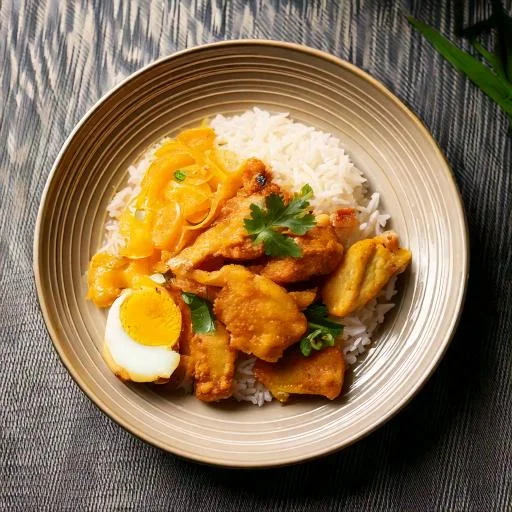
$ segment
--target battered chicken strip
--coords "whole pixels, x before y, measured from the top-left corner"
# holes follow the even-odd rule
[[[193,382],[194,374],[194,364],[191,355],[193,333],[190,309],[185,303],[182,298],[180,290],[171,285],[166,288],[181,311],[182,320],[180,336],[175,350],[179,350],[180,356],[179,365],[172,374],[165,388],[174,390],[182,388],[186,389],[190,388]]]
[[[243,219],[250,216],[250,204],[254,203],[260,205],[264,204],[262,196],[250,197],[244,198],[234,198],[228,201],[221,214],[225,213],[211,228],[199,235],[193,244],[168,261],[168,265],[173,273],[179,275],[184,275],[191,270],[196,268],[209,259],[221,256],[234,260],[250,260],[263,255],[263,246],[253,244],[243,224]],[[225,208],[230,209],[231,215],[226,215]]]
[[[224,324],[231,335],[231,346],[248,354],[253,354],[266,361],[273,362],[279,359],[286,348],[299,340],[307,330],[307,320],[285,289],[266,278],[254,274],[242,266],[228,265],[216,272],[208,273],[198,271],[194,272],[194,278],[211,285],[215,284],[223,286],[214,303],[214,311],[218,319]]]
[[[177,343],[175,349],[179,351],[180,355],[191,355],[191,341],[193,336],[192,323],[190,309],[183,299],[180,290],[171,285],[166,287],[167,290],[180,310],[182,319],[180,335]]]
[[[338,241],[334,228],[330,225],[313,227],[303,236],[292,236],[302,251],[302,257],[298,258],[289,257],[281,258],[270,258],[264,267],[260,270],[260,274],[280,284],[304,281],[314,276],[328,275],[338,267],[343,257],[343,247]]]
[[[279,188],[272,183],[270,172],[260,160],[250,159],[246,162],[243,180],[244,185],[240,192],[233,198],[226,202],[214,224],[207,230],[197,237],[193,244],[168,261],[169,268],[177,275],[183,275],[212,258],[223,257],[227,259],[243,261],[255,259],[263,255],[264,249],[262,244],[254,245],[244,225],[244,219],[250,217],[250,205],[253,203],[263,207],[265,195],[274,192],[279,192]]]
[[[315,288],[308,290],[294,291],[290,291],[288,294],[294,301],[298,307],[301,311],[305,309],[315,301],[317,294],[317,288]]]
[[[229,335],[225,328],[220,322],[216,322],[216,329],[214,333],[206,334],[196,334],[193,339],[192,344],[192,357],[194,364],[195,388],[195,395],[200,401],[210,402],[228,398],[232,395],[232,387],[237,351],[230,347],[229,340]]]
[[[215,299],[218,292],[218,288],[201,284],[195,281],[184,276],[175,276],[170,279],[170,285],[174,288],[180,291],[180,296],[182,292],[192,293],[201,298],[209,300],[211,303]]]
[[[285,353],[281,360],[276,363],[272,364],[259,360],[255,363],[254,372],[257,379],[268,388],[274,397],[281,402],[286,402],[290,394],[321,395],[333,400],[340,394],[344,379],[345,365],[342,353],[337,347],[329,347],[319,351],[313,351],[309,357],[302,356],[299,347],[293,347]]]
[[[411,252],[407,249],[399,248],[397,234],[393,232],[387,232],[374,238],[362,240],[353,244],[348,250],[342,263],[336,271],[326,282],[321,292],[323,301],[332,315],[343,317],[348,315],[362,307],[377,296],[392,276],[403,272],[411,261]]]

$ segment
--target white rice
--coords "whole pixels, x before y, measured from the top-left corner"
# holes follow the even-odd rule
[[[235,153],[242,159],[256,157],[271,165],[276,183],[297,193],[305,183],[311,184],[315,197],[310,201],[317,213],[329,213],[341,207],[352,207],[358,209],[360,226],[359,231],[352,241],[372,237],[383,232],[389,219],[388,215],[379,210],[380,195],[374,192],[368,199],[365,178],[349,159],[341,141],[330,134],[291,120],[286,112],[275,114],[256,108],[239,115],[230,117],[218,115],[209,123],[216,132],[219,146]],[[379,295],[356,314],[343,319],[344,331],[342,337],[344,355],[347,365],[354,364],[372,342],[372,335],[394,304],[391,300],[395,293],[395,277]],[[102,249],[116,254],[123,243],[119,233],[118,220],[121,212],[138,193],[142,179],[152,160],[156,149],[168,139],[164,139],[145,153],[135,165],[130,166],[127,186],[115,195],[108,207],[105,241]],[[254,357],[240,358],[236,369],[232,394],[238,401],[248,401],[259,406],[272,400],[271,394],[253,375]]]
[[[315,195],[311,202],[317,213],[325,213],[343,207],[355,207],[364,202],[364,185],[366,180],[360,171],[356,169],[343,148],[341,141],[329,134],[297,122],[292,121],[287,113],[274,114],[255,108],[237,116],[227,117],[218,114],[210,123],[218,137],[217,141],[222,147],[235,153],[242,158],[257,157],[272,167],[275,183],[297,192],[307,183],[313,188]]]

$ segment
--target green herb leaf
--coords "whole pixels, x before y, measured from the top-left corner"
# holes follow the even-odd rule
[[[215,317],[213,313],[211,303],[208,301],[199,297],[193,293],[183,292],[182,297],[184,301],[190,308],[193,331],[199,334],[206,334],[215,332]]]
[[[257,235],[266,228],[266,222],[265,213],[261,207],[256,204],[252,203],[250,206],[251,218],[244,219],[244,224],[245,228],[249,234],[253,235]]]
[[[263,243],[266,256],[283,257],[290,257],[299,258],[303,255],[301,249],[294,239],[287,236],[277,231],[269,229],[265,229],[252,240],[256,243]]]
[[[502,74],[500,76],[477,59],[460,49],[437,31],[422,22],[411,17],[408,17],[408,21],[433,45],[435,49],[459,71],[464,73],[467,77],[477,85],[480,89],[500,106],[508,116],[512,116],[512,84],[505,79]]]
[[[330,346],[334,346],[335,338],[341,335],[343,331],[343,325],[332,321],[329,318],[327,307],[321,303],[314,303],[307,307],[304,313],[308,321],[308,328],[307,335],[300,340],[300,349],[303,355],[307,357],[311,354],[312,350],[321,350]]]
[[[186,173],[180,169],[179,169],[175,171],[174,176],[177,181],[182,182],[184,181],[186,177]]]
[[[297,235],[303,235],[310,229],[316,225],[315,216],[309,213],[309,200],[313,194],[313,190],[309,185],[305,185],[299,194],[295,194],[291,201],[286,205],[282,197],[277,194],[270,194],[265,200],[266,210],[254,203],[250,205],[251,218],[244,219],[244,226],[255,244],[263,243],[266,255],[281,257],[291,256],[297,258],[302,257],[302,252],[295,240],[279,231],[280,227],[288,230]]]

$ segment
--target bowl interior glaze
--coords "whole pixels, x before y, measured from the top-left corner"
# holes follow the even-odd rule
[[[406,403],[430,375],[448,344],[458,319],[466,285],[468,264],[466,223],[457,188],[441,151],[418,119],[386,88],[356,67],[322,52],[296,45],[269,41],[229,41],[190,49],[164,58],[134,74],[97,103],[68,138],[52,170],[41,203],[35,237],[34,266],[41,307],[52,339],[61,359],[81,388],[102,410],[130,432],[163,449],[201,462],[241,467],[282,465],[310,458],[344,447],[376,428]],[[401,276],[396,308],[389,315],[366,356],[353,369],[343,396],[332,402],[321,399],[298,399],[285,406],[274,402],[263,407],[233,403],[207,405],[189,396],[168,395],[161,389],[148,386],[122,384],[110,371],[100,355],[106,315],[86,300],[84,274],[90,258],[101,242],[106,206],[126,178],[127,169],[150,144],[217,113],[228,114],[244,111],[256,105],[275,112],[288,111],[294,119],[340,136],[357,166],[365,172],[372,190],[381,192],[382,208],[392,215],[392,227],[399,232],[402,244],[413,251],[411,270]]]

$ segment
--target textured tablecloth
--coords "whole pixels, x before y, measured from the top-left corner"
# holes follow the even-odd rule
[[[1,114],[0,145],[0,510],[281,510],[304,511],[327,510],[512,510],[512,158],[512,141],[505,118],[487,98],[448,65],[408,26],[404,15],[411,13],[451,35],[455,14],[441,2],[275,0],[271,1],[118,1],[1,0],[0,5]],[[449,159],[464,198],[471,236],[471,275],[466,305],[458,332],[439,368],[417,397],[384,427],[348,449],[319,460],[288,468],[259,471],[233,471],[201,466],[164,453],[131,436],[106,417],[81,392],[56,357],[39,310],[32,272],[33,230],[42,189],[53,162],[68,133],[94,102],[124,77],[157,58],[187,47],[216,40],[249,37],[283,39],[322,49],[355,63],[385,83],[425,121]],[[487,13],[479,1],[466,11],[473,22]]]

